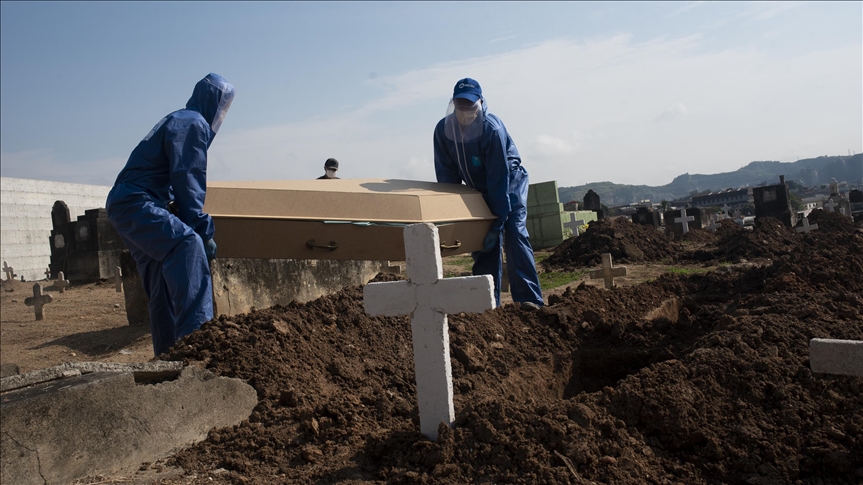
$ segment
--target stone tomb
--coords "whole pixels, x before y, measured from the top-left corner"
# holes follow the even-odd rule
[[[851,216],[854,218],[855,222],[863,221],[863,191],[856,189],[854,189],[849,192],[848,197],[850,209]]]
[[[604,220],[604,214],[602,209],[599,195],[591,189],[585,194],[583,199],[584,205],[585,210],[597,212],[597,220]]]
[[[780,176],[780,183],[776,185],[753,188],[753,194],[755,209],[755,217],[770,217],[778,220],[791,229],[797,225],[797,216],[796,211],[791,209],[789,190],[787,186],[784,182],[784,176]]]
[[[54,226],[50,236],[51,258],[50,272],[53,278],[62,270],[72,283],[85,283],[112,278],[119,263],[120,254],[127,248],[107,217],[106,209],[102,208],[88,210],[75,221],[69,221],[69,210],[62,201],[56,201],[52,210],[52,222]]]
[[[661,225],[660,218],[660,213],[650,208],[641,206],[637,209],[635,214],[631,216],[633,223],[645,225],[651,225],[658,229]]]
[[[388,179],[340,179],[323,181],[312,180],[214,182],[208,183],[208,193],[204,210],[212,216],[217,229],[215,236],[221,258],[235,258],[403,261],[405,257],[403,229],[407,224],[432,223],[438,227],[441,243],[440,248],[444,256],[467,253],[481,249],[483,239],[495,219],[480,193],[463,185]]]

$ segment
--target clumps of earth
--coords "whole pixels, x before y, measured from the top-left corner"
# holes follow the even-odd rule
[[[717,270],[692,274],[665,274],[652,282],[609,290],[583,284],[551,298],[542,310],[528,314],[512,304],[481,314],[448,315],[456,416],[453,428],[441,425],[436,443],[419,434],[410,322],[407,317],[370,317],[363,312],[362,287],[353,287],[305,304],[296,303],[215,319],[179,342],[163,359],[182,360],[220,375],[244,379],[258,391],[259,403],[248,420],[234,427],[212,430],[205,440],[175,455],[171,462],[186,471],[181,483],[330,484],[776,484],[849,485],[863,483],[863,377],[812,374],[808,359],[810,338],[863,339],[863,230],[826,214],[809,218],[820,230],[802,235],[767,220],[748,232],[731,227],[699,250],[719,261],[760,258],[745,252],[768,249],[772,256],[755,263],[724,264]],[[592,224],[582,238],[638,248],[643,255],[659,250],[655,241],[666,243],[659,231],[613,222]],[[588,242],[574,241],[568,245],[587,248]]]

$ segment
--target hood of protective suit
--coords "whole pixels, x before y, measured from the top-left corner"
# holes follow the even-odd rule
[[[217,132],[225,113],[229,107],[234,95],[234,87],[218,74],[210,73],[196,84],[191,97],[186,105],[186,109],[194,110],[200,113],[210,125],[214,132]]]

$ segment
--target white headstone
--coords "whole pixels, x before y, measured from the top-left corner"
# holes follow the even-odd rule
[[[676,223],[682,223],[683,229],[683,234],[687,234],[689,231],[688,222],[691,222],[695,220],[695,216],[686,216],[686,209],[681,209],[681,217],[675,218],[674,221]]]
[[[829,212],[834,212],[834,208],[840,204],[835,203],[831,197],[826,204],[825,202],[823,205]]]
[[[454,419],[452,376],[449,352],[449,338],[446,313],[467,312],[479,313],[495,307],[493,278],[489,275],[462,277],[443,279],[438,229],[433,225],[425,223],[409,225],[404,229],[407,281],[372,283],[364,287],[364,307],[367,314],[390,316],[411,315],[411,324],[421,432],[432,440],[436,440],[440,422],[451,425]]]
[[[594,270],[589,273],[589,277],[592,279],[604,279],[605,288],[610,289],[614,286],[613,277],[627,276],[627,270],[626,266],[612,267],[612,258],[610,253],[601,253],[602,263],[602,269]]]
[[[802,226],[800,227],[796,227],[796,231],[799,232],[803,232],[807,233],[818,228],[818,224],[814,224],[810,225],[808,219],[804,217],[802,220]]]
[[[7,281],[11,281],[13,280],[15,276],[14,272],[14,268],[8,265],[6,261],[4,261],[4,265],[3,270],[5,273]]]
[[[54,282],[54,286],[59,289],[60,294],[65,292],[65,288],[70,286],[70,282],[64,279],[64,274],[62,271],[58,273],[58,279]]]
[[[585,224],[585,221],[581,220],[576,220],[576,217],[574,213],[570,213],[570,221],[564,224],[564,228],[570,228],[574,237],[579,235],[579,228]]]

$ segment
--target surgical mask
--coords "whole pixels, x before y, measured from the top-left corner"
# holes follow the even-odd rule
[[[330,169],[326,169],[326,174],[327,178],[334,178],[336,173],[336,170]]]

